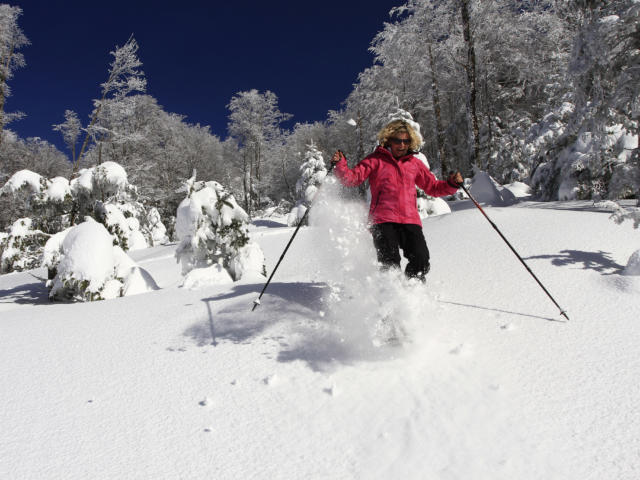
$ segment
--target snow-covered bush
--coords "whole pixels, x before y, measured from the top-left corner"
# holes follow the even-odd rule
[[[150,291],[158,288],[150,275],[136,265],[119,246],[114,245],[113,238],[104,226],[89,217],[85,222],[52,236],[45,245],[43,257],[43,266],[47,267],[53,278],[46,283],[50,290],[49,296],[52,300],[95,301]]]
[[[300,167],[301,175],[296,184],[296,192],[298,196],[296,204],[288,215],[287,222],[289,226],[295,226],[299,224],[314,198],[327,173],[322,154],[312,142],[307,148],[305,155],[305,161]]]
[[[611,218],[615,223],[620,224],[626,220],[629,220],[633,222],[633,227],[636,229],[640,228],[640,207],[634,207],[626,209],[621,206],[616,202],[612,201],[606,201],[595,204],[600,207],[610,209],[612,212]],[[640,275],[640,249],[632,254],[623,273],[626,275]]]
[[[250,242],[248,227],[248,215],[237,203],[234,197],[221,185],[215,181],[197,182],[193,176],[187,183],[188,196],[178,206],[176,221],[176,233],[180,241],[175,255],[182,266],[184,276],[196,269],[207,268],[217,264],[223,267],[231,280],[239,280],[248,275],[265,275],[264,257],[258,245]],[[191,275],[199,275],[203,272],[198,272]]]
[[[71,187],[77,206],[77,215],[84,216],[91,216],[103,224],[114,237],[116,244],[125,250],[134,250],[148,247],[152,242],[152,234],[149,228],[149,217],[144,207],[137,199],[137,188],[128,182],[126,170],[118,164],[110,161],[88,169],[82,169],[79,174],[71,183]],[[159,217],[154,219],[156,229],[160,229],[162,224]]]
[[[20,170],[10,177],[0,191],[0,196],[8,200],[14,210],[13,215],[18,214],[32,218],[33,222],[33,227],[47,233],[55,233],[67,227],[69,222],[69,214],[72,208],[72,198],[68,180],[62,177],[55,177],[49,180],[36,173],[29,170]]]
[[[0,190],[0,194],[14,193],[25,187],[32,193],[38,193],[46,188],[46,180],[40,175],[29,170],[20,170],[12,175]]]
[[[106,162],[95,167],[81,170],[78,176],[70,182],[64,177],[45,178],[30,170],[21,170],[12,175],[0,190],[1,207],[13,204],[13,217],[18,213],[24,216],[10,227],[3,241],[3,272],[38,266],[36,260],[42,253],[42,249],[48,236],[63,231],[82,218],[91,217],[102,223],[113,236],[113,243],[126,250],[145,248],[154,242],[165,241],[164,228],[156,210],[148,213],[142,204],[138,201],[136,188],[128,183],[125,169],[113,162]],[[30,219],[27,227],[24,218]]]
[[[127,208],[131,204],[118,204],[97,202],[95,206],[95,218],[103,224],[114,237],[114,243],[118,245],[126,251],[130,251],[147,248],[149,246],[145,237],[140,230],[140,223],[137,218],[133,216]]]
[[[32,228],[32,220],[29,218],[21,218],[14,222],[7,233],[0,236],[0,273],[6,273],[14,271],[23,271],[39,267],[40,263],[42,250],[49,237],[49,235],[39,230]]]
[[[451,209],[445,200],[441,198],[428,196],[422,192],[422,196],[418,195],[417,201],[418,211],[421,218],[451,213]]]

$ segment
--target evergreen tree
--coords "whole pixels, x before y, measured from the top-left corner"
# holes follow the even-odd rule
[[[313,143],[307,145],[307,150],[304,157],[305,161],[300,167],[301,175],[296,184],[296,190],[298,198],[295,206],[289,214],[287,221],[289,226],[295,226],[299,224],[308,208],[310,207],[318,189],[326,176],[327,172],[322,154]]]

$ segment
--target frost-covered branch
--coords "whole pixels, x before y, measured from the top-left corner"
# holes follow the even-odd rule
[[[96,137],[95,127],[102,109],[106,101],[116,100],[121,100],[129,94],[135,91],[144,92],[146,89],[146,80],[143,73],[139,68],[142,64],[137,55],[138,49],[138,44],[132,35],[125,45],[121,47],[117,47],[115,51],[109,52],[114,56],[114,60],[110,65],[108,80],[101,85],[102,89],[102,96],[100,100],[94,100],[95,107],[89,124],[85,131],[86,133],[84,141],[74,165],[74,173],[77,172],[79,165],[91,137]]]
[[[612,211],[613,213],[610,217],[615,223],[620,224],[627,220],[633,221],[633,225],[636,229],[640,227],[640,208],[636,207],[624,208],[614,201],[604,201],[596,203],[596,207],[604,208]]]
[[[12,78],[14,70],[25,65],[24,57],[19,51],[20,48],[30,43],[18,25],[18,18],[22,13],[22,9],[5,4],[0,4],[0,145],[2,142],[4,126],[12,121],[22,118],[24,116],[21,112],[10,114],[5,114],[4,107],[6,102],[6,98],[10,96],[11,92],[7,82]]]
[[[53,130],[61,132],[65,143],[71,152],[72,154],[72,160],[74,164],[76,162],[75,149],[82,127],[79,119],[76,113],[70,110],[65,110],[65,121],[62,123],[53,125]]]

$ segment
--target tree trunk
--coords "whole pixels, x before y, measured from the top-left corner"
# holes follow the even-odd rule
[[[446,158],[444,134],[441,113],[441,109],[439,97],[439,92],[436,75],[435,63],[432,50],[432,45],[429,43],[428,48],[432,82],[431,80],[431,87],[434,107],[436,130],[436,140],[442,175],[446,175],[450,168]]]
[[[469,105],[471,117],[473,140],[473,154],[472,163],[477,166],[479,161],[480,148],[479,133],[479,127],[476,104],[477,94],[476,64],[473,38],[471,34],[469,4],[469,0],[461,0],[461,11],[462,15],[464,39],[467,46],[467,62],[465,66],[470,90],[469,101]]]
[[[260,193],[261,183],[260,185],[261,177],[260,169],[261,159],[261,143],[258,141],[256,149],[256,176],[255,174],[256,182],[255,201],[255,205],[260,205]]]
[[[245,210],[249,215],[250,209],[250,181],[248,178],[250,175],[250,171],[248,167],[247,157],[246,150],[243,154],[243,180],[244,200]]]
[[[285,185],[289,194],[289,197],[293,198],[294,197],[293,192],[286,176],[286,172],[285,165],[284,156],[282,156],[281,161],[282,173]]]
[[[490,165],[492,155],[493,137],[492,118],[494,118],[493,110],[491,102],[489,97],[488,78],[487,74],[485,72],[484,87],[484,96],[487,126],[487,137],[486,141],[484,145],[485,149],[484,155],[486,160],[485,163],[485,169],[490,172],[492,165]]]

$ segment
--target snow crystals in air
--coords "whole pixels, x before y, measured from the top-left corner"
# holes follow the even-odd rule
[[[314,240],[318,250],[323,250],[338,268],[329,282],[330,291],[326,299],[328,309],[321,316],[334,324],[341,341],[355,349],[366,350],[381,345],[394,336],[406,335],[408,331],[417,334],[416,329],[427,327],[422,320],[425,312],[437,310],[425,285],[415,280],[407,280],[402,272],[397,270],[381,271],[368,229],[367,210],[363,204],[341,198],[340,187],[333,176],[325,182],[311,213],[310,224],[317,229]]]

